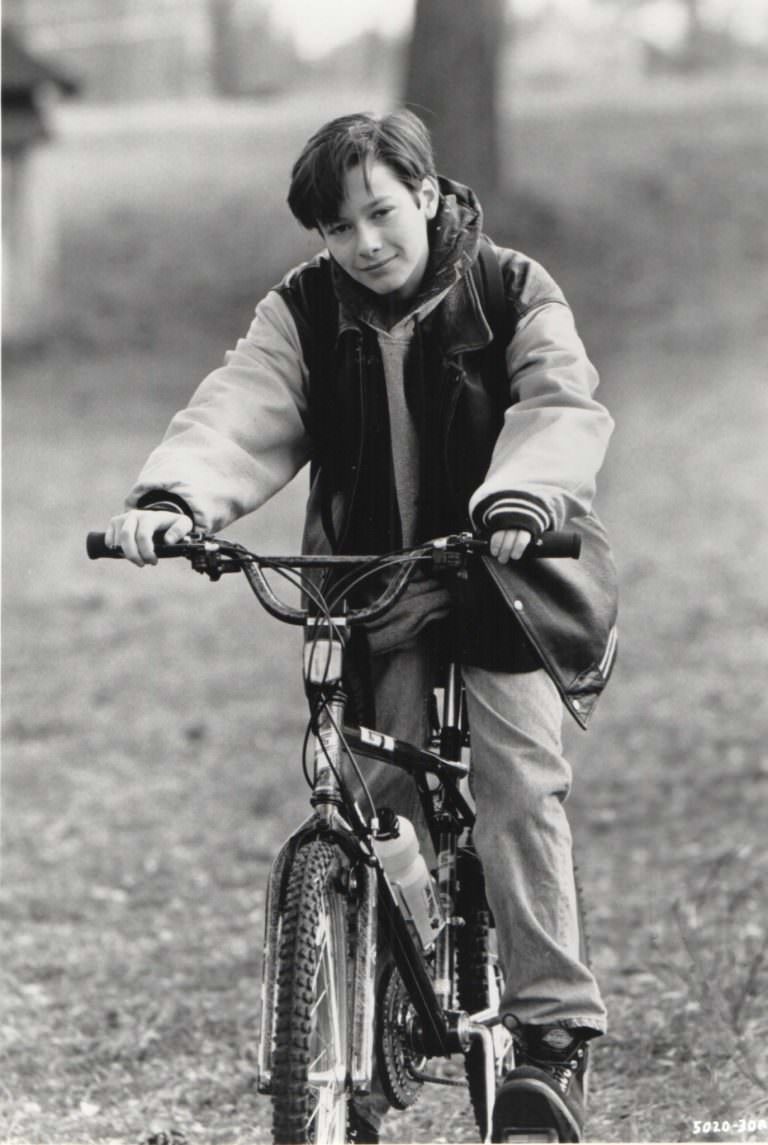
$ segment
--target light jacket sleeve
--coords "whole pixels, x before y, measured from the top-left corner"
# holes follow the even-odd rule
[[[487,534],[505,528],[525,528],[537,537],[548,528],[562,528],[569,518],[590,512],[595,492],[596,476],[602,464],[613,427],[613,418],[593,396],[599,378],[577,333],[572,312],[549,277],[539,268],[548,285],[522,314],[506,352],[511,401],[494,449],[486,478],[470,499],[470,512],[474,526]]]
[[[162,502],[164,493],[178,508],[189,507],[197,526],[207,531],[218,531],[239,517],[259,507],[291,480],[309,458],[310,444],[307,428],[307,371],[294,321],[283,299],[273,290],[257,306],[249,331],[225,357],[225,365],[209,374],[196,390],[188,406],[174,416],[160,445],[151,453],[127,499],[128,508]]]

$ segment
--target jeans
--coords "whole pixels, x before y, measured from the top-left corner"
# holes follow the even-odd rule
[[[473,837],[485,874],[488,900],[495,918],[500,958],[506,978],[500,1013],[508,1026],[550,1024],[600,1033],[606,1030],[606,1012],[596,980],[579,958],[579,932],[571,834],[564,807],[571,785],[571,769],[561,752],[562,707],[556,688],[543,670],[512,675],[468,666],[463,669],[472,742],[473,789],[477,817]],[[376,730],[425,746],[429,734],[427,704],[433,680],[433,664],[429,634],[422,634],[412,645],[371,659]],[[383,762],[365,761],[364,772],[377,804],[389,806],[414,821],[427,851],[428,847],[416,786],[407,775]]]

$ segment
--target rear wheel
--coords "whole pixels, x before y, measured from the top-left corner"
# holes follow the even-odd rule
[[[464,923],[457,933],[456,966],[459,1007],[471,1014],[499,1006],[503,992],[503,978],[496,947],[496,936],[492,915],[485,899],[484,882],[479,860],[473,850],[464,850],[459,855],[459,877],[458,912]],[[474,1040],[465,1056],[465,1067],[471,1102],[478,1128],[483,1135],[486,1125],[486,1103],[484,1057],[481,1042]],[[503,1060],[511,1042],[510,1034],[500,1025],[493,1028],[495,1054],[501,1073]]]
[[[498,1007],[502,997],[503,979],[495,949],[495,933],[489,911],[478,910],[466,917],[457,948],[458,995],[460,1007],[470,1013]],[[471,1102],[478,1128],[484,1134],[486,1123],[486,1101],[483,1045],[474,1039],[465,1056],[465,1067]],[[498,1025],[492,1029],[495,1046],[495,1055],[499,1065],[498,1074],[503,1072],[502,1064],[512,1038],[502,1025]]]
[[[316,1145],[333,1145],[347,1141],[348,1087],[348,1002],[349,982],[347,900],[341,888],[342,856],[329,843],[315,839],[301,847],[294,858],[288,880],[280,934],[276,1032],[273,1059],[272,1093],[274,1142],[283,1145],[312,1142]]]

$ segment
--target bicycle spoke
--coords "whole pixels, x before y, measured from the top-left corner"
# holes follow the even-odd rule
[[[346,1080],[346,1038],[340,1022],[337,969],[333,960],[333,942],[331,934],[331,921],[334,916],[329,898],[326,894],[325,909],[321,915],[316,933],[317,953],[317,969],[315,977],[316,1004],[313,1008],[314,1034],[318,1042],[317,1053],[310,1067],[308,1083],[316,1092],[316,1103],[310,1119],[315,1142],[335,1141],[344,1136],[346,1125],[346,1103],[338,1099],[344,1095]],[[329,1068],[319,1071],[316,1066],[328,1060]]]

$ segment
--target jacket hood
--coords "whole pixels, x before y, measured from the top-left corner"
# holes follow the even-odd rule
[[[440,193],[440,201],[436,216],[430,225],[430,255],[420,293],[424,291],[430,295],[437,290],[442,290],[454,280],[462,276],[476,260],[482,231],[483,215],[481,206],[474,192],[467,186],[439,177],[438,182]]]
[[[477,197],[470,188],[438,176],[440,196],[436,217],[429,223],[429,236],[430,252],[423,280],[415,297],[409,302],[409,312],[413,314],[434,298],[454,285],[469,269],[476,259],[482,231],[483,212]],[[332,278],[335,291],[345,311],[356,319],[366,322],[391,321],[393,317],[392,299],[386,295],[378,295],[356,282],[331,258]]]

